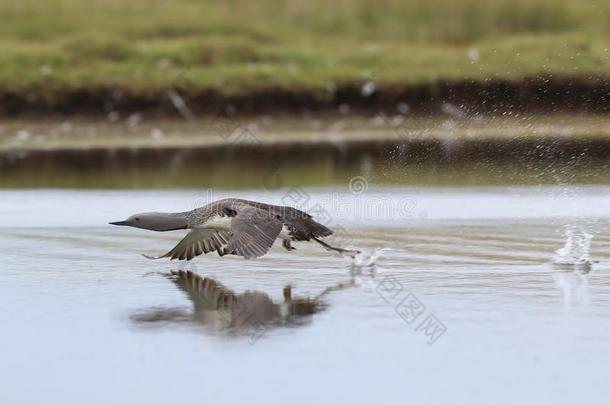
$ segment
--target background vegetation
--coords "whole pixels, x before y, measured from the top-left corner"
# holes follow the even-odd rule
[[[26,94],[52,101],[71,91],[120,90],[130,95],[155,95],[174,87],[187,96],[212,88],[227,94],[242,94],[261,89],[287,89],[321,93],[340,85],[371,80],[378,86],[422,84],[442,80],[487,80],[497,78],[515,80],[537,75],[557,77],[608,77],[610,72],[610,2],[602,0],[447,0],[406,1],[394,0],[287,0],[235,0],[213,1],[177,0],[3,0],[0,5],[0,92],[6,94]]]

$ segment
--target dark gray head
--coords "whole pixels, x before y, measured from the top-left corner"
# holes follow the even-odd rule
[[[185,216],[181,214],[176,214],[149,212],[151,213],[146,213],[134,214],[124,221],[110,222],[111,225],[127,226],[156,231],[169,231],[181,229],[186,229],[188,225]]]

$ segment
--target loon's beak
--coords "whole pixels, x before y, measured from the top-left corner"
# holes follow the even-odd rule
[[[130,225],[126,222],[128,221],[119,221],[115,222],[111,222],[108,224],[112,225],[125,226]]]

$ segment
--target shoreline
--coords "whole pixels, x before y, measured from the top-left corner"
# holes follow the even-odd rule
[[[52,116],[67,117],[77,115],[102,118],[113,112],[124,114],[142,113],[157,117],[178,117],[190,114],[197,116],[231,116],[237,114],[245,116],[268,114],[301,114],[305,112],[335,113],[342,108],[360,114],[373,114],[381,112],[394,112],[400,106],[405,105],[410,111],[425,114],[435,114],[445,102],[457,105],[464,110],[472,113],[533,112],[610,113],[610,77],[559,77],[551,75],[539,75],[512,80],[499,78],[487,80],[441,80],[419,84],[399,83],[380,85],[371,91],[364,91],[365,81],[340,84],[332,88],[290,89],[279,87],[258,88],[235,94],[226,94],[216,88],[188,89],[169,87],[154,88],[137,92],[115,87],[82,88],[64,88],[56,85],[53,90],[34,88],[17,92],[0,89],[0,118],[36,118]]]
[[[610,117],[603,115],[532,115],[495,116],[447,114],[431,117],[397,115],[391,116],[331,116],[239,118],[204,120],[158,120],[128,116],[118,122],[78,120],[30,121],[0,121],[0,188],[11,187],[198,187],[203,185],[270,188],[294,185],[319,185],[347,182],[351,177],[364,175],[372,181],[417,184],[517,184],[556,183],[610,184]]]
[[[470,140],[452,141],[433,140],[391,141],[357,141],[338,143],[285,143],[281,144],[163,148],[68,149],[46,150],[0,154],[0,188],[228,188],[269,189],[348,184],[350,179],[363,177],[372,184],[386,184],[431,186],[524,185],[610,184],[610,140],[529,139],[513,140]]]
[[[511,114],[494,115],[471,114],[452,104],[445,104],[444,112],[429,116],[408,113],[388,115],[382,113],[372,116],[352,114],[309,114],[300,116],[280,115],[253,117],[214,117],[186,120],[178,118],[160,119],[142,114],[119,116],[114,120],[94,120],[86,118],[30,120],[26,119],[0,120],[0,154],[35,151],[106,149],[111,150],[219,148],[253,144],[272,148],[276,145],[341,145],[347,143],[405,143],[425,141],[456,142],[477,140],[495,142],[506,142],[526,140],[563,141],[610,141],[610,116],[603,114]]]
[[[287,161],[291,159],[306,161],[318,156],[328,156],[336,165],[351,160],[369,159],[382,161],[390,157],[397,163],[447,165],[461,163],[492,162],[503,163],[520,162],[548,162],[569,164],[574,161],[610,161],[610,138],[595,137],[575,139],[563,137],[543,137],[446,139],[436,138],[407,140],[394,137],[381,139],[359,139],[295,141],[248,143],[215,143],[151,146],[129,146],[41,148],[0,150],[0,169],[9,172],[33,167],[42,169],[46,166],[77,169],[82,168],[90,169],[124,165],[133,166],[170,165],[178,160],[187,165],[191,162],[202,161],[210,164],[249,161],[270,162]]]

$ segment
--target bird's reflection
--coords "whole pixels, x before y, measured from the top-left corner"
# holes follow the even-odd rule
[[[134,322],[141,325],[148,325],[166,322],[183,322],[207,326],[208,330],[216,331],[238,336],[248,336],[251,342],[256,340],[271,328],[295,326],[307,323],[311,320],[311,315],[324,310],[327,306],[323,298],[329,292],[354,286],[354,278],[347,283],[342,283],[328,288],[316,297],[293,297],[291,286],[286,286],[283,290],[283,301],[275,302],[266,294],[258,291],[247,291],[238,295],[214,279],[203,277],[191,271],[178,270],[163,275],[185,293],[193,305],[192,312],[181,308],[152,308],[135,314],[131,317]]]

